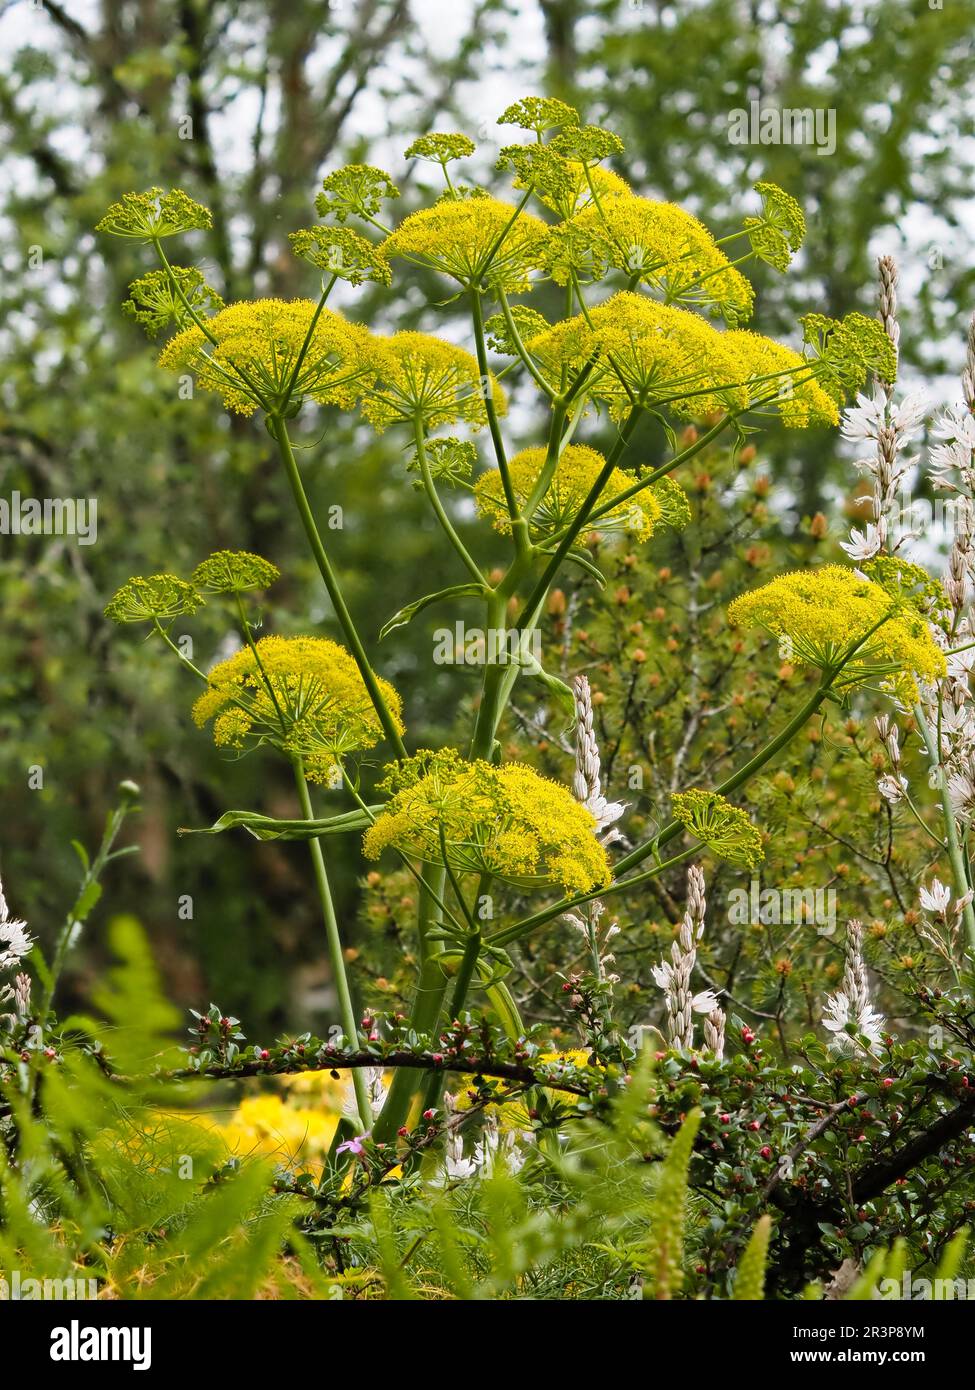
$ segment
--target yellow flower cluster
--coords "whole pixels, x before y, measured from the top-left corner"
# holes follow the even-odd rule
[[[568,178],[556,185],[547,186],[543,183],[536,183],[534,191],[539,200],[554,211],[562,220],[568,220],[593,204],[593,188],[600,201],[631,192],[625,179],[611,171],[598,166],[590,166],[587,174],[585,166],[577,162],[565,161]],[[527,187],[527,180],[519,175],[514,181],[515,188]],[[546,246],[546,261],[550,253],[550,248]]]
[[[377,370],[376,378],[364,393],[362,412],[379,432],[396,423],[411,424],[418,420],[429,430],[463,420],[476,428],[486,421],[484,391],[490,389],[497,413],[503,413],[506,407],[504,393],[492,375],[486,384],[482,379],[476,359],[468,352],[434,336],[405,330],[384,340],[375,340],[374,360]]]
[[[387,256],[404,258],[438,270],[470,288],[482,284],[514,294],[530,289],[530,273],[543,265],[542,249],[549,235],[549,228],[539,219],[497,199],[485,196],[461,197],[445,196],[431,207],[413,213],[387,238],[382,247]]]
[[[231,1153],[241,1158],[259,1155],[273,1158],[283,1166],[317,1167],[324,1162],[337,1129],[347,1082],[331,1080],[328,1073],[305,1073],[282,1078],[288,1094],[267,1092],[243,1098],[236,1110],[224,1123],[215,1124],[207,1118],[200,1122],[222,1139]],[[304,1095],[310,1096],[310,1104],[300,1101]]]
[[[672,808],[674,819],[705,844],[719,857],[729,862],[755,868],[764,858],[761,834],[742,809],[734,806],[720,794],[702,789],[692,789],[682,793],[675,793],[672,798]]]
[[[753,402],[772,396],[766,407],[768,411],[777,411],[787,428],[802,428],[818,425],[837,425],[839,417],[835,394],[829,394],[812,374],[814,366],[792,349],[762,335],[746,330],[735,330],[726,334],[730,348],[749,363],[750,396]]]
[[[269,636],[256,643],[256,652],[246,646],[209,671],[206,689],[193,706],[193,718],[201,729],[212,719],[215,745],[243,749],[267,741],[291,756],[302,756],[306,777],[328,784],[335,772],[337,758],[347,752],[374,747],[383,735],[381,726],[355,661],[342,646],[323,638]],[[401,733],[401,701],[395,689],[379,678],[380,691]]]
[[[391,800],[364,837],[364,853],[374,860],[389,845],[429,863],[443,863],[441,833],[449,867],[459,873],[486,873],[525,887],[560,886],[569,893],[584,892],[606,885],[611,877],[605,851],[596,838],[594,817],[563,786],[543,777],[526,765],[512,762],[496,767],[484,761],[465,762],[454,749],[433,753],[424,751],[391,771],[383,787],[392,792]]]
[[[667,302],[678,302],[721,313],[731,324],[749,319],[755,296],[751,285],[718,248],[706,226],[675,204],[649,200],[627,192],[604,197],[597,186],[598,198],[551,234],[546,261],[554,280],[565,284],[574,272],[600,279],[609,266],[623,271],[663,294]]]
[[[268,299],[232,304],[208,320],[206,327],[214,342],[197,326],[176,335],[161,352],[158,365],[176,372],[193,371],[201,388],[219,394],[227,409],[247,416],[263,401],[273,405],[290,392],[296,399],[306,394],[320,403],[352,408],[364,381],[374,369],[373,339],[368,330],[324,309],[320,312],[302,358],[302,349],[317,312],[314,301]]]
[[[876,679],[886,679],[898,693],[911,698],[915,690],[914,677],[929,681],[945,674],[945,657],[934,641],[924,618],[908,604],[899,602],[881,586],[842,566],[831,565],[781,575],[770,583],[734,600],[727,611],[731,626],[760,626],[788,643],[791,658],[820,669],[831,668],[856,646],[856,651],[835,682],[839,687]]]
[[[773,341],[748,331],[720,331],[693,312],[653,301],[641,294],[621,292],[588,313],[563,321],[531,337],[525,346],[555,380],[564,365],[574,373],[588,369],[587,389],[595,399],[605,401],[615,417],[625,414],[633,404],[664,405],[676,416],[698,419],[729,410],[741,410],[778,392],[775,402],[786,424],[797,426],[836,419],[836,403],[812,381],[803,381],[814,370],[799,355]]]
[[[557,532],[574,518],[606,463],[602,455],[588,446],[568,445],[560,455],[549,485],[532,518],[532,527],[541,535]],[[648,539],[662,515],[661,504],[650,487],[600,517],[597,529],[601,532],[627,531],[641,541]],[[493,469],[479,477],[474,490],[478,510],[501,533],[510,533],[511,525],[499,472]],[[516,498],[522,507],[533,492],[545,463],[546,450],[540,447],[523,450],[509,461],[509,471]],[[614,468],[596,505],[605,505],[634,483],[634,476]]]
[[[730,387],[747,375],[747,368],[725,345],[726,336],[692,312],[658,303],[636,293],[621,292],[588,313],[564,320],[530,339],[525,346],[556,381],[563,365],[576,373],[589,366],[588,390],[594,398],[607,402],[613,415],[621,415],[635,402],[651,405],[666,401],[671,412],[682,417],[699,418],[749,403],[744,386]]]

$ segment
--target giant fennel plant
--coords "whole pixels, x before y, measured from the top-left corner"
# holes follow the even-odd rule
[[[420,1181],[443,1189],[430,1208],[441,1266],[429,1285],[468,1297],[507,1296],[573,1249],[587,1249],[586,1286],[675,1297],[688,1277],[682,1245],[689,1165],[705,1162],[728,1200],[696,1242],[692,1292],[714,1287],[760,1297],[766,1247],[777,1241],[777,1287],[792,1292],[827,1272],[841,1236],[809,1261],[810,1228],[841,1229],[819,1187],[889,1082],[906,1092],[934,1064],[925,1050],[895,1044],[871,1004],[858,923],[850,923],[845,976],[824,1020],[838,1050],[807,1039],[801,1076],[786,1081],[737,1016],[731,1056],[725,992],[698,978],[706,901],[704,874],[691,863],[684,913],[670,950],[652,971],[667,1005],[655,1070],[614,1016],[611,902],[673,882],[674,870],[699,857],[754,870],[765,854],[763,830],[732,800],[781,756],[819,712],[871,696],[922,713],[949,670],[946,652],[960,627],[942,590],[878,546],[860,564],[812,566],[737,595],[726,611],[727,632],[762,630],[814,677],[794,711],[735,767],[673,793],[641,835],[628,830],[625,804],[606,799],[588,680],[563,680],[540,655],[539,635],[571,574],[597,594],[606,582],[588,539],[650,548],[689,524],[688,464],[727,441],[736,455],[769,416],[789,429],[836,425],[853,395],[896,378],[896,335],[889,320],[805,314],[798,350],[748,329],[755,297],[743,269],[758,259],[785,273],[806,232],[799,204],[774,184],[756,184],[755,214],[720,239],[682,209],[640,196],[607,166],[623,147],[560,101],[525,97],[499,118],[523,137],[501,149],[496,171],[513,185],[508,200],[456,173],[475,150],[464,134],[424,134],[405,154],[440,167],[443,193],[393,225],[396,186],[384,170],[352,164],[327,176],[315,203],[320,222],[290,235],[318,297],[223,303],[198,270],[170,260],[172,241],[209,228],[210,213],[179,190],[126,194],[105,213],[98,230],[145,246],[159,262],[133,283],[124,309],[153,336],[171,331],[157,361],[237,415],[264,419],[341,637],[258,635],[253,602],[280,577],[262,556],[221,550],[189,574],[130,577],[105,608],[115,622],[147,626],[198,684],[192,717],[230,755],[283,756],[292,766],[301,817],[286,821],[253,809],[227,812],[212,829],[306,841],[340,1008],[340,1032],[249,1047],[236,1020],[214,1007],[198,1017],[188,1058],[165,1071],[165,1084],[326,1071],[352,1074],[356,1109],[342,1119],[321,1171],[280,1176],[276,1191],[312,1203],[304,1227],[321,1235],[344,1209],[362,1218],[362,1259],[377,1265],[393,1297],[419,1292],[404,1273],[403,1245]],[[435,605],[482,604],[481,686],[470,731],[457,745],[430,749],[382,668],[381,643],[359,630],[308,497],[293,437],[314,408],[355,413],[376,432],[391,431],[456,563],[458,582],[391,612],[384,634]],[[414,883],[414,974],[406,1009],[384,1016],[356,1004],[328,861],[356,852]],[[439,308],[468,313],[465,343],[416,331],[381,333],[328,306],[336,284],[385,286],[421,271],[444,282]],[[590,966],[565,975],[561,998],[577,1046],[566,1050],[523,1021],[514,989],[523,948],[544,939],[555,956],[566,931],[582,933]],[[528,685],[575,734],[571,787],[509,753],[512,701]],[[226,603],[241,632],[238,650],[204,670],[188,659],[177,629],[205,602]],[[511,1202],[519,1166],[575,1213],[567,1222],[524,1215],[521,1250],[501,1241],[499,1213]],[[486,533],[509,547],[506,566],[490,570],[461,539],[447,492],[470,497]],[[466,1201],[470,1224],[488,1220],[499,1266],[478,1269],[476,1251],[458,1251],[453,1218]],[[886,1191],[898,1162],[878,1150],[858,1189],[862,1206]],[[802,1106],[831,1151],[820,1174],[803,1172]],[[960,1003],[939,996],[939,1016],[964,1048],[972,1031]],[[536,434],[513,448],[503,422],[513,393]],[[862,1234],[868,1250],[897,1236],[895,1215],[885,1208]],[[562,317],[551,323],[530,298],[547,281],[562,299]],[[910,1115],[915,1130],[931,1124],[939,1102],[932,1092]],[[655,430],[661,462],[648,467],[636,431]],[[960,891],[965,871],[956,828],[946,841]],[[610,1268],[594,1250],[597,1228],[616,1242]],[[11,1027],[30,1027],[30,1003],[20,998]],[[612,437],[605,453],[585,442],[597,426]],[[386,764],[367,801],[368,762]],[[764,1212],[781,1209],[775,1236]],[[761,1180],[755,1167],[783,1155]]]

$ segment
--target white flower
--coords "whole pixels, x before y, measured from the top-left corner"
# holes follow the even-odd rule
[[[878,524],[868,523],[864,532],[856,528],[851,529],[849,542],[840,542],[841,547],[855,562],[871,559],[881,551],[886,537],[886,524],[882,517]]]
[[[582,803],[596,819],[596,831],[597,835],[615,824],[622,816],[627,808],[627,803],[609,802],[602,792],[598,791],[589,797]],[[615,831],[611,833],[613,839],[618,838],[619,832]],[[607,838],[603,843],[612,843],[612,839]]]
[[[973,451],[975,451],[975,418],[968,410],[949,408],[932,425],[932,435],[941,442],[931,448],[929,454],[930,473],[933,480],[941,487],[954,487],[956,479],[952,475],[959,474],[963,483],[971,472]]]
[[[923,909],[940,915],[946,911],[951,898],[951,889],[935,878],[932,882],[930,888],[920,887],[920,902]]]
[[[852,1043],[848,1026],[852,1024],[854,1031],[867,1039],[871,1050],[882,1046],[884,1018],[869,1006],[861,1010],[858,1017],[852,1014],[850,1000],[844,992],[840,991],[827,998],[822,1022],[824,1027],[834,1035],[833,1045],[841,1050]]]
[[[709,988],[693,996],[691,1000],[691,1006],[694,1012],[708,1014],[718,1007],[719,1003],[718,996]]]
[[[879,429],[884,422],[886,409],[886,395],[877,385],[870,396],[858,392],[856,399],[856,405],[844,411],[841,420],[841,432],[844,437],[851,440],[876,439]]]
[[[962,651],[958,651],[948,654],[946,658],[949,676],[957,680],[965,680],[975,669],[975,645]]]
[[[886,774],[879,779],[877,784],[879,792],[889,804],[893,805],[902,800],[908,788],[908,782],[906,776]]]
[[[459,1180],[469,1178],[477,1172],[478,1164],[473,1158],[467,1158],[463,1156],[463,1145],[461,1141],[459,1152],[449,1144],[444,1158],[445,1173],[448,1179]]]
[[[882,428],[892,429],[901,439],[907,440],[916,432],[925,419],[926,411],[926,401],[923,395],[916,393],[905,396],[901,401],[888,404],[885,391],[877,384],[870,396],[861,393],[856,396],[856,405],[843,412],[841,430],[844,437],[851,440],[877,439]]]
[[[923,424],[927,416],[928,402],[926,396],[920,392],[906,394],[899,402],[892,402],[890,409],[891,423],[899,435],[906,439],[914,435]]]
[[[33,941],[28,932],[24,921],[11,918],[0,882],[0,970],[9,969],[19,964],[22,959],[28,955],[33,946]]]
[[[970,820],[975,812],[975,786],[967,775],[959,773],[949,776],[948,791],[951,805],[956,815],[965,820]]]
[[[661,990],[666,992],[669,988],[674,973],[672,965],[665,960],[659,964],[651,967],[651,973],[656,984]]]
[[[948,407],[932,422],[931,433],[935,438],[950,442],[967,443],[970,450],[975,451],[975,417],[966,407]]]

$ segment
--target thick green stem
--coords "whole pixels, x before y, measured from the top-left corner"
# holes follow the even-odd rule
[[[313,839],[308,842],[326,933],[330,962],[338,998],[342,1027],[350,1046],[356,1046],[359,1033],[344,961],[343,949],[322,847],[319,839]],[[363,1130],[371,1130],[373,1119],[365,1074],[358,1070],[353,1073],[356,1102]],[[315,818],[300,758],[292,763],[302,814],[307,821]]]
[[[325,549],[301,479],[285,421],[278,416],[268,415],[268,424],[277,443],[302,524],[347,644],[359,670],[383,730],[398,759],[405,759],[407,755],[398,727],[385,701],[341,592],[340,586]]]
[[[487,665],[485,670],[480,703],[478,708],[470,753],[472,759],[491,759],[496,730],[503,708],[503,680],[507,667],[501,663],[495,662]],[[497,592],[488,600],[486,637],[489,647],[492,633],[505,631],[506,599]]]
[[[636,427],[641,412],[639,407],[633,407],[621,430],[619,438],[611,451],[603,468],[598,475],[572,524],[567,528],[563,537],[525,604],[518,624],[520,628],[534,611],[539,608],[566,555],[586,523],[625,449]]]
[[[429,930],[439,922],[441,915],[433,894],[442,895],[445,883],[445,872],[431,871],[430,877],[435,879],[432,891],[421,885],[418,921],[420,968],[409,1023],[410,1030],[420,1035],[433,1035],[438,1025],[448,981],[448,977],[438,960],[442,952],[441,942],[429,940]],[[419,1090],[418,1078],[405,1069],[394,1076],[381,1113],[374,1126],[373,1135],[377,1142],[392,1142],[400,1128],[406,1123],[413,1101]]]

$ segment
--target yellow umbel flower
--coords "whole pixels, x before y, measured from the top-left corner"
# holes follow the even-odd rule
[[[484,396],[485,385],[491,390],[495,408],[502,414],[506,407],[505,395],[492,375],[486,385],[482,380],[477,361],[470,353],[437,337],[421,333],[404,331],[378,342],[376,352],[377,376],[364,395],[363,413],[379,432],[395,423],[411,424],[419,420],[428,431],[460,420],[479,428],[486,420]]]
[[[268,636],[257,642],[256,653],[247,646],[213,668],[207,676],[207,688],[194,704],[192,717],[201,728],[212,719],[214,742],[219,746],[243,750],[263,742],[272,744],[291,756],[301,755],[308,780],[327,783],[333,779],[339,757],[348,752],[374,747],[382,738],[382,728],[354,659],[342,646],[324,638]],[[378,684],[398,730],[402,732],[400,697],[389,683],[379,678]]]
[[[279,1094],[265,1093],[242,1099],[235,1113],[223,1124],[212,1126],[213,1130],[226,1144],[231,1153],[241,1158],[253,1155],[262,1155],[275,1158],[284,1166],[320,1166],[326,1158],[340,1120],[341,1106],[336,1102],[330,1111],[317,1105],[313,1108],[301,1108],[291,1105]]]
[[[553,230],[547,250],[547,263],[556,282],[567,283],[574,271],[598,280],[609,266],[624,271],[663,295],[665,300],[721,313],[732,324],[750,318],[755,294],[747,279],[731,265],[703,223],[675,204],[649,200],[629,193],[604,196],[597,185],[597,198],[562,226]]]
[[[374,366],[373,338],[367,330],[326,309],[320,312],[303,357],[301,352],[317,311],[314,301],[267,299],[230,305],[207,321],[207,329],[216,341],[212,343],[200,328],[194,327],[179,334],[168,343],[159,357],[159,365],[177,372],[193,371],[201,388],[219,394],[228,410],[249,416],[262,401],[273,406],[290,390],[294,400],[306,395],[321,403],[351,408]],[[297,365],[299,369],[292,388],[291,381]]]
[[[833,395],[828,394],[812,374],[818,368],[795,351],[771,339],[750,331],[735,330],[725,334],[729,346],[748,366],[747,378],[751,400],[755,402],[770,396],[775,397],[762,408],[766,411],[778,413],[788,428],[802,428],[818,425],[837,425],[839,417],[837,402]]]
[[[826,368],[759,334],[741,330],[721,331],[688,310],[661,304],[637,293],[621,292],[585,315],[575,316],[529,338],[526,346],[556,383],[563,365],[575,374],[585,367],[589,372],[586,388],[595,399],[606,401],[614,418],[625,414],[633,404],[664,406],[674,415],[697,419],[763,402],[767,410],[776,409],[790,427],[837,422],[837,405],[813,377]]]
[[[575,517],[607,461],[602,455],[588,446],[568,445],[559,458],[550,484],[532,518],[532,529],[543,535],[558,531]],[[648,538],[662,515],[661,504],[651,489],[647,488],[599,518],[597,529],[601,532],[629,532],[641,541]],[[499,472],[493,470],[482,475],[475,485],[474,492],[479,513],[490,519],[496,530],[509,533],[511,526]],[[540,447],[522,450],[509,461],[509,471],[518,506],[523,507],[532,493],[545,463],[546,450]],[[614,468],[596,505],[603,506],[633,484],[635,476]]]
[[[534,186],[535,196],[562,219],[568,219],[591,205],[594,200],[593,189],[600,200],[630,193],[630,188],[625,179],[610,170],[597,166],[591,166],[588,171],[581,163],[565,160],[565,177],[557,183],[553,180],[536,182]],[[520,174],[514,180],[514,187],[522,189],[528,186],[528,180]]]
[[[780,639],[789,658],[823,670],[835,667],[845,654],[857,649],[834,683],[840,688],[882,678],[899,695],[911,699],[915,692],[915,677],[928,682],[945,674],[945,657],[933,639],[925,619],[908,603],[899,601],[879,585],[842,566],[829,565],[815,569],[784,574],[758,589],[734,599],[727,612],[731,626],[761,626]]]
[[[462,197],[445,196],[431,207],[413,213],[383,242],[383,250],[388,257],[401,257],[438,270],[467,287],[483,285],[515,294],[530,289],[530,273],[542,266],[542,250],[550,229],[539,219],[495,198],[483,196]]]
[[[497,767],[483,761],[466,762],[454,749],[424,751],[390,771],[383,788],[392,792],[391,800],[364,837],[364,850],[368,858],[377,858],[388,845],[429,863],[443,863],[443,845],[450,868],[459,873],[486,873],[525,887],[561,886],[567,893],[584,892],[606,885],[611,877],[605,851],[596,838],[594,817],[563,786],[542,776],[526,765],[512,762]]]
[[[658,303],[636,293],[621,292],[588,313],[565,320],[528,340],[526,347],[556,382],[564,364],[575,373],[592,364],[586,388],[594,398],[607,402],[614,417],[625,413],[633,403],[652,405],[666,403],[670,413],[687,418],[698,418],[748,405],[748,392],[743,386],[730,386],[747,376],[747,366],[726,344],[727,337],[693,312]]]

